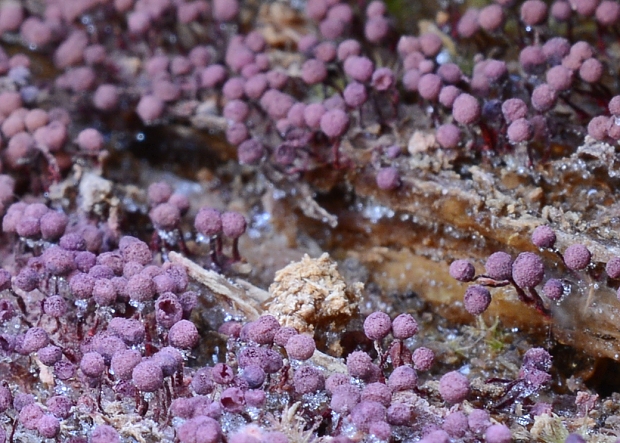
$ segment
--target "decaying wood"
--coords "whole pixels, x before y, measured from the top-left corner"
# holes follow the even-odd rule
[[[256,300],[251,294],[260,298],[264,298],[267,293],[263,290],[254,286],[250,282],[242,281],[242,285],[236,286],[229,282],[224,276],[213,271],[205,269],[189,259],[176,252],[171,252],[168,257],[172,263],[183,266],[187,269],[188,275],[198,283],[203,285],[208,289],[217,297],[224,301],[228,305],[238,314],[244,315],[248,321],[254,320],[264,313],[265,313]],[[346,373],[346,367],[341,359],[330,356],[316,349],[311,359],[314,363],[324,368],[329,373],[339,372]]]

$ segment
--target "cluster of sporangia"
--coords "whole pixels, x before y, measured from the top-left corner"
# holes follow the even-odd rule
[[[438,22],[437,31],[398,37],[383,2],[375,0],[362,7],[337,0],[307,0],[304,12],[291,12],[306,20],[305,34],[265,36],[261,27],[240,34],[237,26],[243,7],[237,0],[182,0],[48,1],[38,10],[12,0],[0,4],[0,35],[29,49],[10,57],[0,50],[0,72],[7,79],[0,92],[0,118],[5,164],[13,171],[39,172],[49,166],[53,180],[72,165],[71,158],[97,155],[106,145],[101,127],[76,130],[67,111],[42,104],[47,96],[66,102],[66,90],[71,94],[68,109],[86,109],[103,117],[133,109],[145,124],[158,124],[170,118],[190,118],[194,116],[224,116],[227,140],[237,148],[239,162],[247,164],[265,163],[291,174],[325,164],[350,165],[341,146],[342,138],[354,135],[376,120],[385,128],[397,126],[412,110],[407,105],[420,104],[430,111],[430,129],[439,147],[470,153],[511,151],[513,145],[526,145],[531,158],[547,156],[549,144],[576,130],[600,140],[614,142],[620,138],[620,98],[610,91],[612,53],[605,46],[615,39],[612,31],[618,22],[620,6],[615,0],[555,0],[551,6],[541,0],[499,0],[480,9],[452,10],[449,17]],[[381,158],[371,166],[377,169],[377,185],[384,190],[398,187],[404,163],[397,160],[406,153],[404,140],[383,148]],[[53,61],[60,74],[50,82],[31,73],[32,53],[53,54]],[[500,52],[515,60],[490,58]],[[78,151],[67,142],[74,133]],[[447,42],[451,39],[459,45],[455,52]],[[282,56],[283,43],[290,58]],[[397,57],[384,48],[394,47]],[[578,25],[579,39],[572,32]]]
[[[510,442],[511,432],[507,425],[492,421],[489,411],[463,406],[471,392],[468,378],[456,370],[443,375],[435,388],[418,385],[418,372],[431,370],[435,352],[425,347],[410,348],[419,326],[410,314],[402,314],[391,320],[387,313],[375,312],[364,321],[364,334],[375,343],[377,355],[358,350],[346,356],[346,373],[327,373],[325,368],[312,363],[316,348],[314,338],[282,325],[269,315],[247,324],[227,321],[219,331],[229,337],[226,361],[202,369],[191,366],[192,350],[200,345],[201,336],[191,317],[200,295],[190,289],[186,268],[166,262],[160,264],[151,246],[132,236],[115,237],[109,229],[91,224],[84,216],[64,214],[41,203],[14,202],[2,220],[3,235],[13,237],[16,247],[0,273],[0,353],[12,371],[30,373],[41,379],[34,392],[18,384],[16,379],[0,384],[0,413],[8,419],[0,428],[0,443],[18,440],[34,433],[42,438],[61,438],[71,442],[119,442],[136,431],[128,422],[148,433],[144,423],[155,423],[164,441],[221,443],[226,440],[237,442],[296,441],[302,432],[329,434],[343,443],[371,438],[386,442],[396,435],[428,442],[457,440],[466,441]],[[220,267],[239,258],[237,239],[245,231],[245,219],[236,213],[201,207],[194,220],[197,240],[210,243],[213,267]],[[184,237],[180,232],[180,218],[188,209],[188,201],[162,182],[151,185],[147,193],[158,252],[165,247],[176,247]],[[535,393],[549,383],[551,358],[545,350],[537,348],[525,352],[523,366],[503,399],[506,405]],[[282,423],[290,408],[301,423]],[[231,256],[224,255],[223,238],[232,239]],[[549,405],[534,410],[549,413]]]
[[[16,245],[0,270],[0,348],[3,362],[25,377],[39,376],[36,395],[14,382],[0,384],[0,442],[30,437],[111,443],[128,439],[151,419],[161,439],[189,443],[299,441],[294,423],[278,428],[284,409],[298,407],[302,430],[332,435],[340,441],[419,439],[426,442],[467,441],[508,442],[512,437],[507,425],[493,422],[488,411],[463,407],[470,393],[469,379],[456,370],[440,377],[438,392],[418,387],[418,371],[429,371],[434,355],[428,348],[408,349],[418,326],[410,315],[371,314],[363,325],[367,337],[377,343],[378,357],[359,350],[347,356],[347,374],[328,374],[312,363],[315,341],[266,317],[245,325],[227,322],[220,331],[229,336],[229,360],[207,368],[191,368],[191,353],[201,337],[190,317],[199,295],[190,289],[185,268],[153,260],[153,250],[185,249],[181,221],[190,206],[186,198],[160,182],[148,189],[150,217],[155,232],[151,245],[98,224],[83,214],[66,214],[35,199],[76,164],[96,166],[108,146],[108,130],[103,123],[78,129],[76,113],[100,120],[133,110],[145,124],[158,124],[172,118],[224,117],[227,141],[236,146],[240,164],[264,164],[292,174],[322,165],[349,166],[341,141],[377,121],[385,131],[409,119],[410,104],[427,108],[437,145],[466,155],[527,145],[530,156],[544,156],[550,143],[579,128],[601,142],[619,140],[620,99],[608,90],[612,76],[606,67],[612,54],[606,50],[620,16],[620,6],[613,0],[556,0],[550,6],[540,0],[500,0],[481,9],[467,9],[438,24],[438,32],[398,37],[382,1],[362,5],[330,0],[308,0],[304,6],[305,33],[288,42],[289,58],[258,27],[239,34],[238,21],[244,7],[236,0],[49,0],[43,3],[8,0],[0,3],[0,36],[22,52],[10,56],[0,47],[0,142],[1,152],[0,199],[3,235]],[[566,293],[566,282],[550,278],[538,294],[545,270],[538,255],[524,252],[515,259],[500,251],[488,258],[485,275],[476,276],[471,263],[453,262],[450,272],[459,281],[477,281],[465,293],[466,310],[478,316],[491,302],[488,286],[513,285],[521,300],[548,314],[545,297],[556,302]],[[196,239],[209,244],[211,266],[220,269],[240,259],[237,242],[247,226],[241,214],[202,207],[194,221]],[[549,381],[550,356],[537,347],[527,352],[514,391],[507,393],[507,402],[536,392]],[[384,147],[377,163],[377,185],[385,191],[399,187],[405,142]],[[572,245],[559,255],[568,270],[589,273],[591,254],[584,245]],[[545,226],[534,231],[534,245],[554,250],[554,232]],[[35,57],[51,55],[56,72],[39,74]],[[512,46],[519,48],[517,63],[488,57]],[[449,35],[466,54],[475,46],[473,61],[449,51]],[[620,279],[620,257],[607,263],[607,276]],[[143,415],[143,420],[113,420],[120,412]],[[31,192],[28,199],[14,203],[15,193]],[[224,254],[224,238],[230,240],[230,254]],[[574,37],[572,31],[576,26],[587,30]],[[394,45],[397,58],[384,49]]]
[[[430,391],[418,384],[418,372],[431,370],[434,359],[433,351],[425,347],[417,347],[412,353],[408,345],[419,329],[416,320],[409,314],[401,314],[392,320],[384,312],[374,312],[365,319],[363,327],[366,337],[374,342],[378,353],[376,357],[364,351],[354,351],[346,357],[346,373],[329,373],[312,362],[316,347],[313,338],[286,326],[280,326],[275,318],[267,315],[244,325],[234,322],[224,323],[219,331],[229,336],[228,351],[232,358],[226,363],[200,369],[195,373],[190,385],[196,395],[172,401],[171,413],[184,420],[178,429],[178,437],[181,443],[198,441],[199,435],[210,437],[199,441],[219,442],[223,431],[221,413],[247,413],[239,428],[228,436],[228,441],[255,443],[270,441],[275,438],[279,442],[295,441],[289,427],[272,428],[256,425],[274,412],[265,410],[276,404],[300,403],[300,416],[309,430],[318,429],[342,443],[365,440],[389,441],[393,438],[425,442],[478,441],[484,437],[489,443],[506,443],[512,440],[510,429],[505,425],[494,421],[487,410],[462,407],[470,394],[470,382],[466,376],[457,371],[448,372],[440,378],[436,388]],[[524,398],[538,391],[550,380],[551,356],[542,348],[533,348],[526,352],[516,383],[527,388],[520,393]],[[550,405],[538,404],[539,413],[549,412]]]
[[[431,370],[434,359],[434,351],[420,346],[412,352],[406,342],[417,333],[418,326],[412,315],[402,314],[391,320],[386,313],[374,312],[364,321],[364,332],[376,345],[379,355],[374,358],[364,351],[353,351],[346,359],[346,373],[329,373],[312,362],[316,347],[314,338],[282,325],[269,314],[246,324],[230,321],[223,324],[218,331],[228,337],[227,362],[200,368],[188,368],[188,358],[200,339],[194,324],[186,319],[195,303],[195,295],[182,291],[187,282],[179,269],[166,267],[158,276],[169,277],[177,285],[173,291],[157,295],[154,302],[142,301],[143,306],[130,318],[114,315],[110,310],[85,308],[78,303],[77,315],[98,317],[101,324],[91,337],[83,337],[81,343],[70,342],[75,337],[67,318],[75,308],[70,301],[79,298],[71,293],[46,297],[40,319],[42,326],[23,326],[25,332],[12,338],[3,335],[3,353],[10,362],[26,357],[51,371],[53,389],[41,390],[38,398],[14,385],[0,385],[0,412],[10,419],[11,429],[0,428],[0,441],[5,441],[5,434],[18,436],[27,431],[38,432],[42,438],[62,437],[73,443],[89,441],[95,443],[118,442],[132,430],[120,421],[116,426],[92,419],[112,412],[111,402],[121,402],[126,414],[139,413],[157,422],[166,441],[217,443],[221,442],[248,443],[297,441],[304,432],[316,433],[318,429],[342,443],[358,441],[370,436],[379,441],[389,441],[393,435],[424,442],[479,441],[483,436],[489,443],[507,443],[511,441],[510,428],[494,421],[487,410],[464,408],[463,403],[470,396],[470,381],[457,370],[442,375],[435,390],[418,387],[418,372]],[[516,384],[523,385],[522,398],[535,393],[550,380],[551,356],[540,347],[526,351]],[[124,238],[118,254],[125,259],[143,255],[146,262],[145,245],[134,239]],[[283,423],[287,410],[294,407],[302,423]],[[6,323],[15,313],[10,303],[6,303],[3,312]],[[45,330],[54,323],[45,321],[48,315],[56,320],[55,331]],[[53,296],[56,307],[63,305],[64,314],[50,308]],[[551,405],[538,404],[539,413],[549,412]]]
[[[486,262],[484,274],[477,275],[473,264],[466,260],[459,259],[451,263],[449,270],[451,276],[460,282],[477,282],[467,288],[464,298],[464,308],[473,315],[481,315],[489,307],[492,298],[488,287],[513,286],[520,300],[534,307],[544,315],[550,316],[549,306],[550,302],[559,302],[571,292],[571,279],[545,278],[545,268],[542,260],[537,254],[530,252],[520,253],[515,259],[508,253],[501,251],[490,254]],[[570,245],[562,252],[555,247],[556,235],[551,227],[543,225],[534,229],[531,238],[533,244],[539,248],[551,251],[557,255],[571,276],[590,283],[600,277],[594,273],[594,266],[591,253],[585,245],[577,243]],[[615,280],[620,279],[620,257],[614,257],[607,262],[605,269],[608,278]],[[620,289],[617,290],[618,297],[620,300]],[[537,289],[541,289],[542,297]]]
[[[0,353],[13,372],[37,375],[41,382],[24,388],[14,379],[0,384],[0,414],[8,419],[0,428],[0,442],[15,441],[30,435],[79,443],[119,442],[136,431],[127,422],[147,432],[145,423],[155,423],[164,441],[219,443],[225,440],[255,443],[275,439],[294,442],[302,432],[321,433],[346,442],[370,438],[386,441],[398,434],[428,442],[454,440],[475,441],[483,437],[490,442],[509,442],[512,434],[506,424],[494,423],[488,411],[461,406],[471,393],[468,377],[455,370],[442,376],[436,389],[418,386],[418,372],[431,370],[435,353],[426,347],[409,348],[419,327],[412,316],[404,313],[393,320],[383,312],[372,313],[363,324],[366,336],[375,343],[378,355],[358,350],[346,356],[346,373],[331,374],[311,361],[316,349],[314,338],[282,325],[269,315],[247,324],[227,321],[219,331],[229,337],[226,361],[202,369],[191,366],[192,350],[200,345],[201,336],[191,317],[200,295],[190,289],[186,268],[166,262],[160,264],[154,251],[181,246],[180,220],[190,205],[165,182],[151,184],[147,193],[155,241],[152,246],[132,236],[115,237],[109,229],[92,224],[82,215],[68,215],[40,203],[12,203],[2,220],[2,230],[16,245],[0,276]],[[245,219],[236,213],[201,207],[194,220],[197,240],[210,243],[212,265],[218,268],[240,258],[236,240],[245,231]],[[534,394],[549,381],[550,355],[538,348],[526,352],[522,369],[511,391],[506,393],[506,403]],[[302,423],[281,423],[290,408]],[[230,256],[224,255],[223,238],[232,239]]]
[[[13,248],[5,253],[0,270],[0,353],[11,375],[0,387],[0,412],[10,419],[0,429],[0,441],[19,441],[30,431],[46,438],[62,437],[75,442],[84,441],[89,435],[93,442],[107,440],[118,431],[101,425],[91,433],[93,421],[89,414],[105,415],[103,405],[117,399],[127,399],[138,413],[145,415],[149,406],[154,420],[160,420],[163,403],[172,401],[184,387],[183,366],[192,348],[199,344],[200,334],[190,317],[200,294],[188,289],[189,279],[184,266],[154,260],[154,253],[179,246],[184,237],[180,231],[181,217],[190,209],[187,198],[174,192],[168,183],[158,182],[149,186],[147,194],[155,241],[152,246],[132,236],[120,236],[106,226],[93,223],[81,213],[68,214],[39,202],[10,204],[2,220],[2,234],[12,242]],[[204,207],[199,209],[194,220],[196,242],[211,244],[211,266],[219,270],[240,259],[237,240],[246,230],[246,221],[241,214]],[[43,385],[17,386],[20,373],[38,373]],[[162,392],[156,401],[147,402],[142,393]],[[13,184],[8,178],[2,184],[10,198]],[[230,239],[230,255],[226,255],[225,238]]]

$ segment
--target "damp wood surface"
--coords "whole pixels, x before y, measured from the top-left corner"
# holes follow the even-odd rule
[[[357,198],[369,205],[375,205],[388,214],[376,220],[345,212],[340,215],[336,206],[332,208],[341,223],[331,244],[340,256],[353,255],[372,269],[372,277],[388,293],[413,291],[436,307],[441,314],[458,322],[472,321],[472,317],[463,310],[462,299],[466,286],[448,276],[448,266],[453,259],[471,259],[480,274],[484,272],[484,260],[499,249],[515,255],[524,251],[538,252],[545,261],[546,277],[568,278],[572,291],[559,303],[547,303],[553,313],[551,319],[545,319],[533,309],[523,305],[512,288],[494,289],[490,309],[485,315],[489,318],[498,316],[505,326],[544,333],[551,331],[558,341],[584,350],[592,355],[618,359],[620,351],[619,333],[620,305],[616,297],[614,283],[601,276],[602,265],[618,253],[618,215],[615,198],[607,190],[613,190],[617,181],[611,168],[605,168],[593,155],[577,155],[530,170],[515,171],[492,169],[483,165],[469,168],[472,177],[466,180],[452,175],[410,174],[403,177],[401,188],[391,192],[381,191],[376,187],[373,176],[362,171],[349,174]],[[539,252],[529,237],[535,226],[549,224],[555,229],[558,237],[557,248],[561,251],[574,242],[585,244],[593,252],[594,273],[600,275],[595,281],[584,273],[568,273],[556,255],[548,251]],[[591,303],[586,306],[591,291]]]
[[[364,163],[376,145],[376,139],[363,146],[342,148],[350,163],[341,169],[329,168],[318,169],[299,177],[289,177],[276,171],[260,173],[246,171],[241,182],[226,182],[226,177],[239,173],[225,161],[235,155],[233,151],[220,143],[201,145],[203,158],[219,158],[214,169],[185,169],[182,176],[222,188],[217,194],[235,208],[249,214],[257,208],[269,217],[270,230],[254,238],[243,238],[240,246],[252,270],[246,278],[266,290],[278,269],[308,253],[316,258],[324,251],[340,262],[352,258],[367,270],[368,280],[379,288],[386,303],[397,294],[414,294],[429,303],[436,312],[457,324],[472,323],[475,319],[464,310],[462,300],[467,285],[456,281],[448,275],[449,262],[461,258],[472,260],[478,273],[484,273],[484,261],[491,253],[502,250],[514,256],[523,251],[537,252],[545,261],[546,277],[566,278],[572,291],[558,303],[546,302],[553,315],[548,319],[519,301],[511,287],[492,289],[493,301],[484,316],[488,322],[498,317],[504,326],[543,336],[551,335],[560,342],[594,356],[620,360],[620,304],[615,295],[617,284],[604,276],[604,264],[615,255],[620,255],[619,239],[620,209],[612,192],[618,185],[616,165],[609,158],[609,147],[601,144],[586,144],[570,157],[525,167],[523,157],[514,156],[511,164],[498,164],[497,159],[461,168],[459,174],[450,168],[431,170],[433,151],[403,158],[412,165],[402,177],[402,185],[392,192],[377,189],[373,170]],[[584,243],[593,253],[593,280],[585,273],[568,273],[555,253],[537,250],[530,240],[531,231],[540,224],[548,224],[556,230],[560,252],[574,242]],[[222,202],[209,202],[222,207]]]

